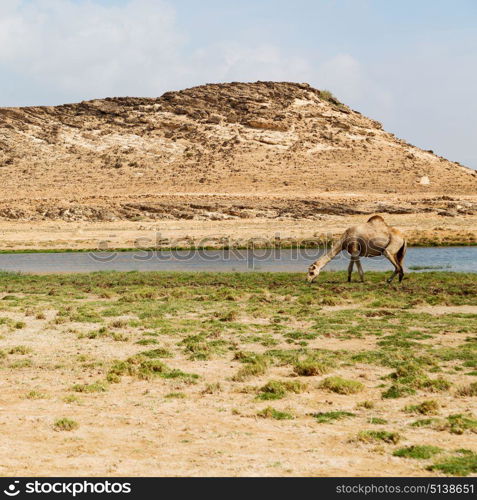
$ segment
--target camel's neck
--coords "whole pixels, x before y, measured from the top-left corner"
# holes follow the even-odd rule
[[[326,254],[319,259],[317,260],[316,265],[318,269],[321,269],[329,263],[341,250],[342,249],[341,242],[335,244]]]

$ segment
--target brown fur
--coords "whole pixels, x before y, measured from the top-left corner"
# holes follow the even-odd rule
[[[393,274],[387,282],[391,282],[397,274],[401,283],[404,276],[403,263],[407,247],[407,243],[403,235],[399,230],[387,225],[382,216],[376,215],[368,219],[366,223],[351,227],[347,229],[340,239],[327,254],[322,257],[310,266],[308,274],[308,281],[312,282],[318,275],[322,268],[326,266],[332,259],[342,251],[348,251],[351,261],[348,270],[348,281],[351,281],[351,277],[354,265],[357,265],[361,280],[364,281],[364,274],[359,257],[375,257],[383,255],[392,263],[395,269]]]

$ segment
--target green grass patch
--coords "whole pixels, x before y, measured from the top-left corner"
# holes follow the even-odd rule
[[[30,391],[25,395],[25,399],[33,400],[37,400],[48,399],[48,395],[39,391],[33,390],[31,391]]]
[[[71,419],[67,418],[63,418],[56,420],[53,425],[55,431],[71,431],[75,430],[79,428],[79,424],[75,421]]]
[[[310,415],[315,418],[318,423],[331,423],[337,420],[341,420],[345,418],[353,417],[356,415],[350,412],[344,411],[333,411],[329,412],[321,412]]]
[[[341,377],[335,376],[337,377],[330,377],[323,380],[320,386],[323,389],[340,394],[344,395],[353,394],[360,392],[364,389],[364,385],[361,382],[352,380],[345,379]]]
[[[410,424],[411,427],[415,427],[419,428],[424,427],[431,427],[438,423],[441,420],[434,418],[430,418],[426,419],[420,419],[415,421]]]
[[[153,359],[162,358],[169,358],[174,357],[172,353],[166,349],[162,348],[157,348],[159,349],[148,350],[150,351],[145,351],[140,353],[140,356],[144,356],[144,357]]]
[[[417,459],[429,459],[433,457],[433,456],[442,452],[441,448],[435,446],[425,445],[413,445],[407,447],[401,448],[393,452],[393,456],[406,458]]]
[[[474,417],[470,415],[460,414],[455,414],[447,416],[445,424],[440,428],[447,430],[453,434],[463,434],[468,431],[473,433],[477,433],[477,421]]]
[[[185,393],[179,392],[172,392],[165,395],[165,399],[184,399],[187,397]]]
[[[175,379],[179,378],[192,383],[200,377],[196,374],[186,373],[180,370],[170,368],[164,363],[154,357],[158,354],[153,352],[149,357],[140,354],[129,358],[125,361],[117,361],[113,362],[107,374],[107,379],[111,380],[115,383],[119,383],[122,376],[130,376],[145,380],[151,380],[155,377],[159,377],[167,379]]]
[[[136,342],[137,345],[147,346],[150,345],[156,345],[160,342],[159,341],[153,338],[150,338],[146,339],[142,339]]]
[[[330,372],[332,369],[331,365],[325,362],[320,361],[312,359],[306,359],[308,360],[298,361],[294,366],[294,372],[299,376],[318,376],[323,375]]]
[[[401,439],[401,435],[396,432],[391,432],[383,430],[382,431],[366,430],[358,433],[357,440],[366,443],[371,443],[382,442],[392,444],[397,444]]]
[[[477,473],[477,454],[471,450],[466,449],[462,449],[457,451],[455,455],[441,459],[441,460],[426,468],[431,471],[438,471],[448,476],[466,476]]]
[[[291,420],[295,418],[292,414],[285,412],[279,411],[271,407],[268,407],[257,413],[257,417],[258,416],[262,418],[265,418],[277,420]]]
[[[218,356],[227,352],[228,342],[221,340],[208,340],[205,335],[192,335],[187,337],[179,343],[184,347],[184,352],[189,355],[189,358],[195,360],[208,360],[215,356]]]
[[[73,385],[71,389],[74,392],[91,394],[89,393],[99,393],[107,391],[108,387],[106,383],[101,381],[90,384],[77,384]]]
[[[437,430],[451,432],[449,433],[460,435],[468,432],[473,433],[477,433],[477,420],[470,414],[453,414],[444,419],[434,418],[424,419],[418,420],[412,423],[411,426],[416,427],[428,427]]]
[[[372,417],[369,419],[369,423],[371,424],[378,425],[384,425],[388,423],[389,422],[385,419],[377,417]]]
[[[254,377],[260,376],[265,374],[269,366],[269,359],[262,355],[258,355],[254,353],[246,353],[242,351],[237,351],[234,360],[238,360],[245,365],[231,378],[234,382],[242,382]]]
[[[424,415],[435,415],[439,413],[439,409],[440,407],[439,403],[435,400],[426,400],[416,405],[409,405],[404,408],[404,411],[408,413],[412,413]]]
[[[275,400],[284,398],[288,393],[293,393],[298,394],[304,392],[306,389],[306,385],[297,380],[298,381],[285,381],[271,380],[259,390],[258,398],[264,400]]]

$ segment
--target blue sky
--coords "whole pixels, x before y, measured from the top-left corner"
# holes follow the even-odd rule
[[[473,0],[402,0],[395,2],[387,0],[174,0],[1,0],[0,5],[0,106],[55,104],[116,95],[157,96],[164,92],[209,82],[270,80],[305,81],[317,87],[330,89],[342,100],[357,110],[382,122],[386,129],[417,145],[477,169],[477,153],[474,146],[477,136],[477,2]]]

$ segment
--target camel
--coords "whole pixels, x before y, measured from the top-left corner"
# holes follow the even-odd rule
[[[399,282],[402,282],[404,276],[403,263],[407,248],[407,243],[401,232],[397,229],[387,225],[383,218],[379,215],[375,215],[368,220],[367,223],[353,226],[346,230],[338,242],[323,256],[310,266],[308,273],[307,280],[311,283],[316,279],[322,269],[335,257],[343,250],[347,251],[350,256],[350,264],[348,268],[348,281],[350,283],[354,265],[356,264],[362,282],[364,282],[364,274],[359,257],[375,257],[383,255],[392,263],[395,269],[393,275],[387,280],[390,284],[396,276],[399,275]]]

